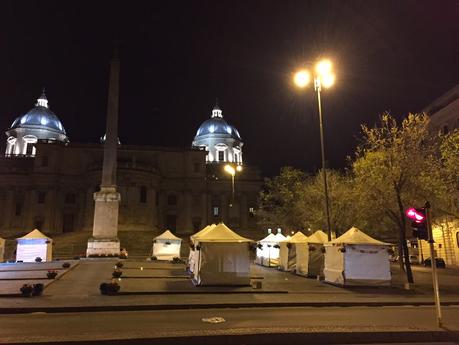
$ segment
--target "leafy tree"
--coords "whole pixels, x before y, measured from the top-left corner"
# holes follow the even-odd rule
[[[330,219],[331,230],[338,236],[356,224],[356,209],[354,201],[355,196],[352,177],[335,170],[327,170],[327,181],[329,193]],[[319,171],[316,175],[308,179],[305,185],[304,192],[301,196],[302,197],[300,206],[303,211],[303,227],[309,227],[313,229],[327,229],[325,206],[324,186],[323,182],[322,171]]]
[[[303,171],[289,167],[285,167],[281,169],[280,175],[270,179],[266,179],[264,189],[260,194],[259,199],[259,210],[257,215],[259,225],[266,227],[280,227],[289,230],[297,230],[302,223],[303,212],[299,206],[298,202],[304,192],[304,187],[307,176]]]
[[[413,281],[406,238],[407,226],[405,212],[406,206],[423,204],[425,200],[423,196],[429,195],[428,185],[425,180],[429,170],[435,159],[435,141],[428,131],[429,118],[423,114],[410,114],[399,124],[390,114],[383,114],[380,119],[380,123],[373,128],[363,125],[362,130],[363,136],[362,141],[357,150],[355,160],[352,165],[355,178],[355,183],[358,194],[362,201],[362,211],[370,213],[378,210],[380,222],[389,221],[398,231],[400,257],[405,259],[400,261],[401,268],[406,270],[408,283]]]

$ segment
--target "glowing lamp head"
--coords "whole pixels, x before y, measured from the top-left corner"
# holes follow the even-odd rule
[[[236,171],[240,172],[241,170],[242,172],[242,167],[243,166],[239,165],[236,167]]]
[[[299,87],[302,88],[306,87],[309,83],[310,79],[310,73],[306,70],[300,70],[295,74],[294,79],[295,84]]]
[[[330,73],[330,74],[323,75],[321,78],[321,85],[326,88],[332,87],[335,81],[335,75]]]
[[[324,76],[331,73],[332,68],[332,64],[330,60],[326,59],[324,60],[322,60],[317,63],[315,69],[316,69],[316,73],[321,76]]]
[[[233,175],[234,176],[236,172],[236,170],[230,165],[225,165],[224,170],[231,175]]]

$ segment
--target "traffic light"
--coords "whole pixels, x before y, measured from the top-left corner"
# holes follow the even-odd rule
[[[413,236],[419,239],[428,240],[427,215],[425,208],[411,208],[406,211],[407,217],[413,220],[411,224],[413,228]]]

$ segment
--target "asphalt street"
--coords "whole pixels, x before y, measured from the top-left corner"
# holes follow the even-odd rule
[[[187,338],[196,344],[198,339],[206,339],[205,344],[211,344],[213,338],[217,344],[252,344],[257,337],[260,343],[273,343],[281,335],[307,340],[329,343],[365,343],[381,340],[395,342],[456,341],[459,333],[459,306],[443,307],[443,328],[436,327],[434,307],[405,307],[387,307],[307,308],[258,308],[154,311],[122,312],[107,312],[48,314],[42,313],[7,315],[0,316],[0,343],[9,343],[22,344],[36,342],[55,342],[76,341],[82,343],[96,342],[101,344],[108,340],[112,344],[118,344],[117,340],[123,341],[130,339],[137,344],[141,344],[148,339],[148,344],[157,344],[179,343]],[[235,339],[245,339],[240,342]]]

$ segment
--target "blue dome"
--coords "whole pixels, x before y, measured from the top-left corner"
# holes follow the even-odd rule
[[[46,99],[43,94],[39,99],[37,105],[25,114],[15,119],[11,126],[11,129],[20,128],[29,128],[44,129],[60,133],[65,135],[66,133],[64,128],[62,124],[55,114],[48,108]]]
[[[228,136],[238,141],[242,141],[241,137],[237,129],[226,122],[223,118],[219,117],[213,117],[203,122],[199,128],[196,134],[196,138],[207,135],[219,135]]]

